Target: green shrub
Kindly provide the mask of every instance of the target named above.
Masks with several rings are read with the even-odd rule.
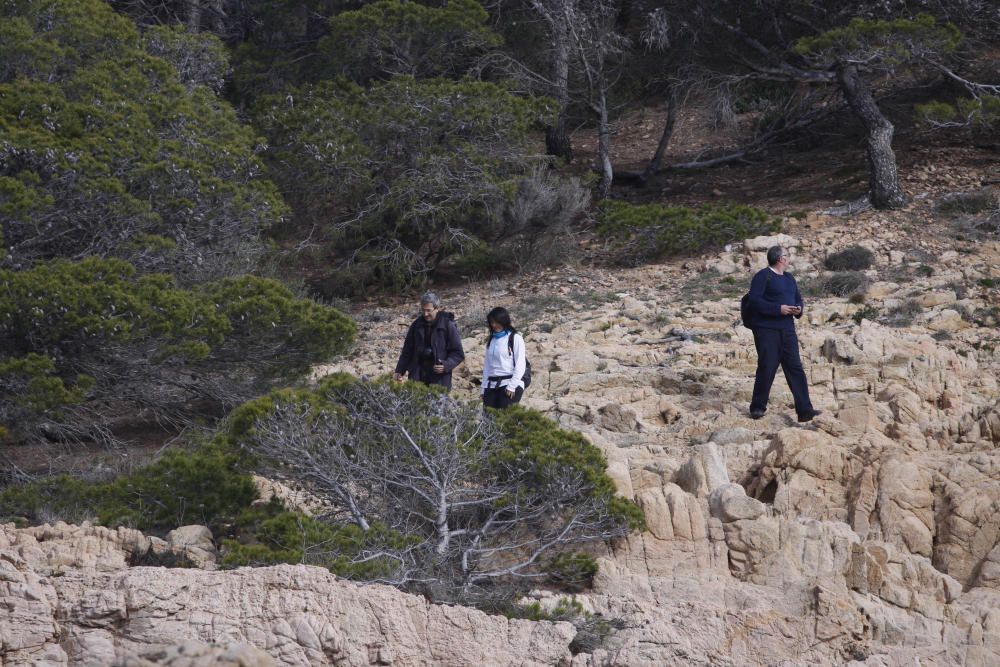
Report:
[[[398,581],[400,577],[398,570],[400,563],[387,555],[373,558],[371,554],[403,550],[416,541],[391,530],[382,524],[373,525],[367,532],[352,524],[336,524],[286,509],[278,499],[273,497],[268,504],[243,510],[228,529],[229,536],[222,540],[223,549],[220,564],[225,567],[268,565],[279,563],[304,563],[325,567],[340,577],[364,581]]]
[[[205,447],[193,450],[170,450],[155,462],[108,482],[88,482],[65,475],[36,481],[25,485],[9,487],[0,493],[0,519],[8,518],[31,524],[61,520],[72,522],[89,519],[106,526],[130,526],[144,531],[163,532],[185,524],[206,524],[215,530],[235,517],[257,497],[256,488],[249,474],[241,471],[238,457],[217,447]]]
[[[596,560],[588,554],[576,553],[563,553],[550,560],[547,569],[548,577],[561,588],[568,590],[578,590],[592,587],[593,579],[599,570]]]
[[[0,227],[19,269],[52,258],[94,255],[128,260],[142,272],[173,272],[185,285],[253,270],[268,249],[260,233],[280,220],[287,210],[273,184],[263,178],[257,136],[209,86],[218,86],[226,69],[224,45],[209,35],[190,36],[178,29],[155,28],[142,40],[134,24],[100,0],[27,0],[0,5],[0,126],[3,136],[0,163]],[[183,80],[169,59],[184,68]]]
[[[173,277],[160,274],[139,276],[133,266],[121,260],[91,258],[78,262],[52,260],[23,271],[0,270],[0,285],[4,293],[0,310],[0,421],[15,439],[46,441],[53,439],[115,439],[109,426],[116,418],[133,415],[135,403],[150,411],[151,417],[184,422],[199,414],[197,401],[214,401],[215,408],[236,404],[279,383],[299,378],[312,363],[346,351],[353,341],[355,324],[337,311],[297,297],[276,281],[250,276],[231,278],[186,289],[177,286]]]
[[[879,310],[873,306],[867,305],[855,312],[852,316],[853,321],[857,324],[860,324],[864,320],[875,321],[879,315]]]
[[[854,245],[843,250],[829,255],[825,258],[824,263],[825,268],[832,271],[858,271],[865,270],[871,267],[874,260],[874,254],[869,250],[861,246]]]
[[[832,274],[823,281],[823,291],[828,294],[841,297],[849,297],[855,294],[863,293],[867,288],[870,283],[869,279],[864,273],[856,271],[845,271]]]
[[[325,504],[328,516],[340,523],[351,523],[366,534],[377,526],[409,540],[405,545],[384,543],[382,549],[398,566],[396,583],[436,598],[474,602],[510,594],[524,575],[553,577],[566,585],[581,586],[593,573],[594,561],[573,551],[578,544],[623,536],[644,526],[640,507],[616,495],[603,454],[580,434],[567,431],[540,414],[520,407],[484,414],[479,403],[457,401],[444,392],[415,383],[370,382],[339,375],[324,379],[316,389],[282,390],[253,401],[234,411],[217,442],[249,453],[263,474],[309,492]],[[538,545],[539,553],[519,548],[526,540]]]
[[[597,233],[608,241],[620,261],[630,262],[646,260],[671,255],[692,253],[756,236],[780,231],[780,220],[770,216],[762,210],[743,205],[704,205],[696,209],[684,207],[667,207],[657,204],[635,205],[620,201],[608,200],[601,204]]]

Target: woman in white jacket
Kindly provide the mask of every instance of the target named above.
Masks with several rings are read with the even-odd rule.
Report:
[[[526,369],[526,357],[524,340],[511,323],[510,313],[504,308],[498,307],[489,312],[487,319],[490,337],[487,342],[482,377],[481,390],[484,406],[502,409],[520,401],[524,391],[523,377]]]

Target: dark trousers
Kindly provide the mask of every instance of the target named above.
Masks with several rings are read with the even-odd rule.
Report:
[[[759,327],[752,330],[758,358],[755,382],[750,407],[751,412],[766,410],[770,391],[778,366],[782,367],[786,380],[793,395],[796,414],[801,415],[812,413],[813,409],[809,396],[807,379],[801,362],[797,337],[794,329],[777,329]]]
[[[483,402],[485,407],[490,407],[498,409],[504,409],[520,401],[523,395],[524,390],[520,387],[517,388],[513,397],[509,397],[504,387],[487,388],[483,395]]]

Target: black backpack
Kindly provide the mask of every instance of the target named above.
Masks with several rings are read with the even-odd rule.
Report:
[[[525,369],[522,380],[525,389],[529,388],[531,381],[531,366],[530,362],[527,358],[526,349],[525,350]],[[513,357],[513,342],[514,334],[507,335],[509,352]],[[487,347],[488,347],[490,341],[487,341]]]
[[[749,291],[742,296],[740,304],[740,317],[742,325],[746,328],[752,329],[753,314],[754,314],[750,301],[750,295]],[[765,285],[770,281],[771,275],[770,270],[767,275]]]

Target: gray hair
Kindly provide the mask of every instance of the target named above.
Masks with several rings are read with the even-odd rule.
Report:
[[[779,260],[785,249],[783,246],[777,245],[769,248],[766,255],[767,261],[769,266],[774,266]]]
[[[428,304],[432,305],[435,309],[439,309],[441,305],[441,300],[439,296],[434,292],[428,291],[423,294],[420,299],[420,304],[423,305]]]

